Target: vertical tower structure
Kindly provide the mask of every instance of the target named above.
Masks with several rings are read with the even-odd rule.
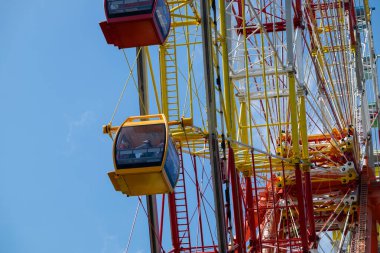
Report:
[[[159,244],[167,252],[321,252],[333,249],[337,252],[376,252],[377,240],[375,235],[378,218],[376,206],[370,203],[378,203],[375,167],[377,158],[374,154],[379,141],[378,125],[379,99],[375,56],[372,35],[371,10],[367,1],[339,0],[261,0],[211,1],[201,9],[201,1],[168,1],[172,22],[171,31],[165,43],[149,50],[159,56],[159,68],[150,67],[150,83],[154,89],[161,92],[156,97],[157,110],[165,114],[171,126],[171,136],[175,140],[181,159],[180,185],[168,196],[170,215],[165,208],[165,196],[159,208],[161,238]],[[206,40],[201,31],[203,12],[207,12],[210,29]],[[218,186],[211,184],[216,175],[213,170],[217,169],[223,184]],[[215,207],[215,194],[223,200],[224,211]],[[211,110],[207,105],[214,97],[215,109]],[[215,117],[208,117],[206,109],[215,113]],[[160,74],[160,87],[154,84]],[[221,219],[227,226],[220,230]],[[154,66],[153,56],[147,60]],[[210,167],[208,159],[215,161]],[[164,222],[170,219],[170,227]],[[209,89],[204,91],[205,82]]]

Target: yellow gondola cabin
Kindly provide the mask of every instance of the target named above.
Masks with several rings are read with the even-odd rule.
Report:
[[[127,118],[125,122],[117,130],[113,146],[113,156],[115,171],[107,173],[114,186],[115,190],[120,191],[130,196],[158,194],[172,192],[177,182],[179,171],[179,160],[176,148],[169,134],[167,121],[163,114],[156,115],[136,116]]]

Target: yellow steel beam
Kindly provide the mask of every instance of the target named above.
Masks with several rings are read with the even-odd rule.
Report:
[[[278,126],[290,124],[290,122],[280,122],[276,123],[269,123],[263,124],[247,125],[243,125],[239,127],[243,128],[254,128],[265,127]]]
[[[289,106],[291,118],[291,122],[292,140],[293,146],[292,144],[294,154],[293,155],[294,163],[299,163],[300,161],[300,154],[299,141],[298,120],[298,106],[297,101],[296,84],[295,79],[294,72],[290,72],[288,75],[289,91]]]
[[[299,125],[301,138],[302,148],[302,166],[304,171],[308,171],[309,169],[309,148],[307,126],[306,115],[306,111],[305,94],[300,95],[300,102],[299,109],[300,107],[299,118]]]
[[[234,106],[235,102],[234,97],[234,88],[231,80],[229,74],[230,70],[229,69],[228,48],[227,41],[227,35],[225,5],[225,0],[219,0],[220,11],[219,13],[220,17],[221,31],[220,39],[222,55],[222,61],[223,81],[224,85],[225,113],[227,132],[227,136],[233,140],[237,140],[236,132],[235,113]]]
[[[161,91],[162,111],[162,113],[166,115],[166,116],[169,115],[167,99],[167,89],[166,82],[167,84],[166,75],[166,69],[165,67],[161,67],[160,70],[161,70],[160,74]],[[165,45],[161,45],[159,48],[159,60],[160,66],[165,66],[165,52],[166,50]]]
[[[173,27],[181,27],[188,26],[197,25],[201,24],[197,21],[177,21],[175,22],[174,22],[170,25]]]
[[[366,19],[369,23],[371,19],[371,14],[369,5],[368,0],[364,0],[364,5],[365,9]]]
[[[145,50],[147,56],[147,60],[148,62],[149,68],[151,75],[152,82],[154,90],[154,92],[156,100],[156,105],[158,109],[159,114],[163,113],[162,112],[161,106],[159,100],[160,102],[159,96],[157,91],[157,87],[154,75],[154,72],[150,55],[149,49],[148,47],[144,47],[143,50]]]
[[[339,46],[324,46],[318,49],[314,49],[312,52],[312,56],[317,56],[318,54],[318,52],[327,53],[336,52],[354,50],[352,47],[346,45],[344,45]]]
[[[173,18],[177,18],[191,20],[197,21],[198,24],[200,24],[200,20],[198,19],[194,16],[187,15],[181,14],[172,13],[171,16]],[[187,7],[186,5],[185,7]]]

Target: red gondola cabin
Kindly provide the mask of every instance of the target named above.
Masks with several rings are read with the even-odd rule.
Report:
[[[104,5],[107,21],[101,22],[100,25],[108,44],[112,44],[120,48],[129,48],[133,47],[154,45],[159,44],[163,44],[169,32],[171,22],[169,9],[165,1],[166,0],[105,0]]]

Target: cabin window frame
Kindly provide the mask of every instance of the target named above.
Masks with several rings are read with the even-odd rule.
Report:
[[[126,169],[162,166],[166,151],[165,149],[167,140],[167,136],[166,125],[163,123],[159,123],[157,124],[153,124],[130,126],[122,126],[120,130],[119,130],[115,139],[114,150],[113,154],[115,163],[116,169]],[[154,145],[152,146],[142,147],[145,143],[141,141],[139,143],[139,145],[128,144],[132,147],[122,149],[120,147],[120,143],[125,135],[129,139],[129,143],[133,142],[131,138],[136,138],[138,135],[138,131],[133,131],[128,132],[128,127],[129,129],[138,128],[142,129],[146,128],[145,136],[140,133],[139,139],[144,140],[142,139],[148,140],[153,138],[154,133],[158,134],[162,130],[162,134],[158,136],[153,141]],[[157,126],[162,126],[162,128],[159,132],[149,130],[149,128],[157,128]],[[121,160],[126,160],[129,159],[133,159],[137,162],[121,163]],[[123,159],[120,156],[123,155],[132,155]],[[161,157],[152,155],[155,151],[157,155],[161,155]],[[159,157],[159,161],[153,161],[158,159]],[[124,134],[123,137],[119,135]],[[135,157],[131,156],[134,155]]]
[[[123,2],[125,3],[123,4],[129,4],[125,2],[129,1],[131,1],[138,2],[134,0],[105,0],[105,6],[107,17],[111,19],[114,18],[119,18],[135,16],[137,15],[150,14],[152,13],[155,6],[155,0],[145,0],[140,2],[151,2],[151,4],[149,8],[135,11],[116,13],[111,13],[109,9],[109,2]],[[127,8],[123,9],[126,10],[126,9]]]

